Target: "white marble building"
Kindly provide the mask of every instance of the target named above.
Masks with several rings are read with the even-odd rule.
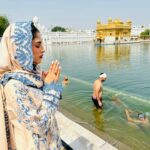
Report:
[[[46,29],[45,26],[41,25],[39,20],[38,17],[35,16],[33,19],[33,21],[36,27],[39,29],[42,34],[42,36],[44,40],[45,44],[63,44],[80,43],[89,42],[93,42],[95,38],[95,32],[92,30],[71,30],[67,32],[51,32],[51,31]]]
[[[142,25],[137,25],[139,26],[132,26],[131,32],[131,36],[135,36],[136,37],[140,36],[141,32],[146,31],[144,30],[149,28],[146,28],[146,27]]]

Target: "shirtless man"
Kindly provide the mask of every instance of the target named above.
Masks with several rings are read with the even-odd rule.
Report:
[[[103,104],[102,103],[102,85],[103,87],[102,82],[104,82],[107,78],[107,77],[106,73],[101,73],[98,78],[98,79],[95,80],[93,86],[93,91],[92,100],[95,106],[98,108],[102,109]]]
[[[130,122],[137,123],[141,123],[147,125],[149,125],[149,121],[145,114],[143,113],[134,112],[134,111],[127,109],[125,109],[126,116],[128,121]],[[135,114],[137,117],[138,118],[133,118],[132,119],[131,114]]]

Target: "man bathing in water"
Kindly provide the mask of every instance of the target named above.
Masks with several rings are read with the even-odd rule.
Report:
[[[141,123],[147,125],[149,125],[149,121],[145,114],[144,113],[140,113],[133,111],[129,109],[125,109],[126,116],[128,121],[130,122],[137,123]],[[134,114],[138,117],[135,118],[131,117],[132,114]]]
[[[103,105],[102,102],[102,85],[103,87],[102,82],[104,82],[107,78],[107,77],[106,73],[101,73],[98,78],[98,79],[95,80],[93,86],[93,91],[92,100],[94,104],[97,108],[101,108],[101,110]]]
[[[69,82],[69,80],[67,76],[65,76],[62,82],[63,85],[67,85]]]

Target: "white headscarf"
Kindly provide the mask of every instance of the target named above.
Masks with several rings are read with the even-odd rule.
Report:
[[[5,95],[4,95],[2,82],[7,82],[9,78],[22,79],[24,76],[23,80],[29,82],[29,84],[35,83],[35,85],[40,86],[42,85],[42,82],[37,82],[40,81],[40,77],[35,74],[34,74],[38,79],[30,83],[30,79],[31,75],[36,70],[33,70],[33,63],[32,44],[32,43],[31,22],[17,22],[19,23],[12,24],[6,29],[4,33],[1,41],[0,56],[0,145],[4,146],[3,147],[3,150],[8,150],[8,147],[6,135],[6,127],[4,113],[5,107],[3,107],[5,104]],[[28,75],[26,76],[22,75],[21,73],[24,73]]]
[[[1,78],[3,74],[7,72],[12,72],[16,70],[20,70],[31,71],[33,70],[33,63],[32,44],[32,39],[31,26],[31,22],[17,22],[19,23],[12,24],[8,27],[4,33],[1,41],[0,60],[0,76]]]

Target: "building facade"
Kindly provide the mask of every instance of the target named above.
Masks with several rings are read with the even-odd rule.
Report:
[[[131,32],[131,27],[132,23],[129,19],[127,22],[123,22],[119,19],[112,20],[110,17],[107,24],[103,24],[99,21],[97,21],[96,32],[96,38],[100,43],[102,42],[106,43],[110,43],[110,44],[118,42],[118,43],[121,42],[130,40]]]
[[[147,28],[143,25],[136,25],[138,26],[133,26],[131,32],[131,36],[135,37],[139,37],[141,33],[145,31],[147,29],[149,28]]]
[[[95,39],[95,32],[92,30],[74,30],[68,29],[68,31],[66,32],[51,32],[51,30],[47,30],[45,26],[43,24],[42,26],[38,18],[38,17],[35,16],[33,19],[34,25],[39,29],[42,34],[43,41],[45,45],[54,44],[69,44],[78,43],[93,42]]]

